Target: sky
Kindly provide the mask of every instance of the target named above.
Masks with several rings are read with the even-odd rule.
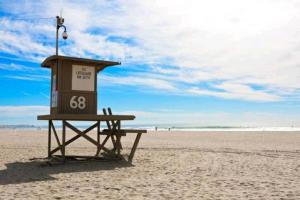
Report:
[[[139,1],[135,0],[123,1],[119,0],[75,1],[0,0],[0,124],[25,124],[42,125],[47,122],[36,121],[36,115],[49,114],[50,98],[50,70],[41,68],[40,63],[47,57],[55,54],[55,16],[62,15],[69,36],[67,40],[60,38],[59,47],[60,55],[122,62],[120,66],[108,68],[98,74],[98,114],[103,107],[111,107],[114,113],[137,115],[133,124],[192,126],[300,126],[300,0],[166,0],[162,1],[148,0]]]

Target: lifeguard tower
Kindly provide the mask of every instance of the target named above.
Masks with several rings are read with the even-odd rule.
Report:
[[[134,120],[136,116],[130,115],[113,115],[111,109],[103,109],[103,114],[97,114],[97,74],[105,68],[122,64],[118,62],[80,58],[54,55],[47,58],[42,62],[41,66],[51,70],[51,84],[50,115],[42,115],[38,116],[38,120],[48,120],[48,158],[56,157],[65,161],[68,157],[77,158],[101,158],[100,151],[113,155],[117,158],[121,158],[121,149],[122,151],[121,137],[129,133],[136,133],[137,135],[127,160],[132,161],[142,133],[146,133],[146,130],[124,129],[121,126],[121,121],[128,120]],[[79,156],[66,154],[66,146],[70,144],[81,137],[84,138],[97,147],[96,152],[94,156]],[[74,126],[68,121],[94,121],[94,124],[82,131]],[[62,121],[62,136],[60,140],[53,121]],[[63,38],[67,39],[66,27],[62,25],[64,19],[57,17],[57,35],[59,27],[65,27]],[[78,134],[66,141],[66,128],[68,128]],[[88,136],[88,133],[97,127],[97,139]],[[105,146],[110,138],[113,144],[113,149],[109,149]],[[56,148],[51,147],[53,134],[57,144]],[[100,125],[101,120],[105,122],[107,128],[101,130]],[[104,139],[100,141],[100,135],[105,135]],[[60,150],[61,155],[54,155]],[[57,47],[59,42],[56,41]],[[56,49],[56,54],[59,52]]]
[[[51,115],[64,114],[97,114],[97,73],[109,66],[120,65],[121,63],[117,62],[87,59],[54,55],[49,57],[45,59],[41,66],[47,68],[51,70]]]

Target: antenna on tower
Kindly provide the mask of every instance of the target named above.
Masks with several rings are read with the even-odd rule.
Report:
[[[63,8],[61,8],[60,11],[60,18],[62,18]]]
[[[62,9],[60,15],[60,17],[58,16],[56,16],[56,20],[57,18],[56,23],[56,55],[58,55],[58,32],[60,27],[63,27],[64,29],[64,33],[63,31],[62,36],[64,40],[68,38],[66,27],[63,25],[64,21],[64,18],[62,18]]]

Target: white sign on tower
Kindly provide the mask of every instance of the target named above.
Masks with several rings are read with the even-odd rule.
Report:
[[[94,91],[95,89],[95,69],[94,67],[79,65],[72,65],[72,90],[87,91]]]

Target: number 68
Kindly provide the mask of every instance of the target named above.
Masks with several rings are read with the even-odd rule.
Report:
[[[70,106],[73,110],[74,109],[78,108],[82,110],[83,109],[85,109],[86,105],[86,98],[82,96],[79,96],[78,99],[77,96],[72,96],[72,98],[70,100]],[[76,97],[77,99],[77,100],[76,102]]]

